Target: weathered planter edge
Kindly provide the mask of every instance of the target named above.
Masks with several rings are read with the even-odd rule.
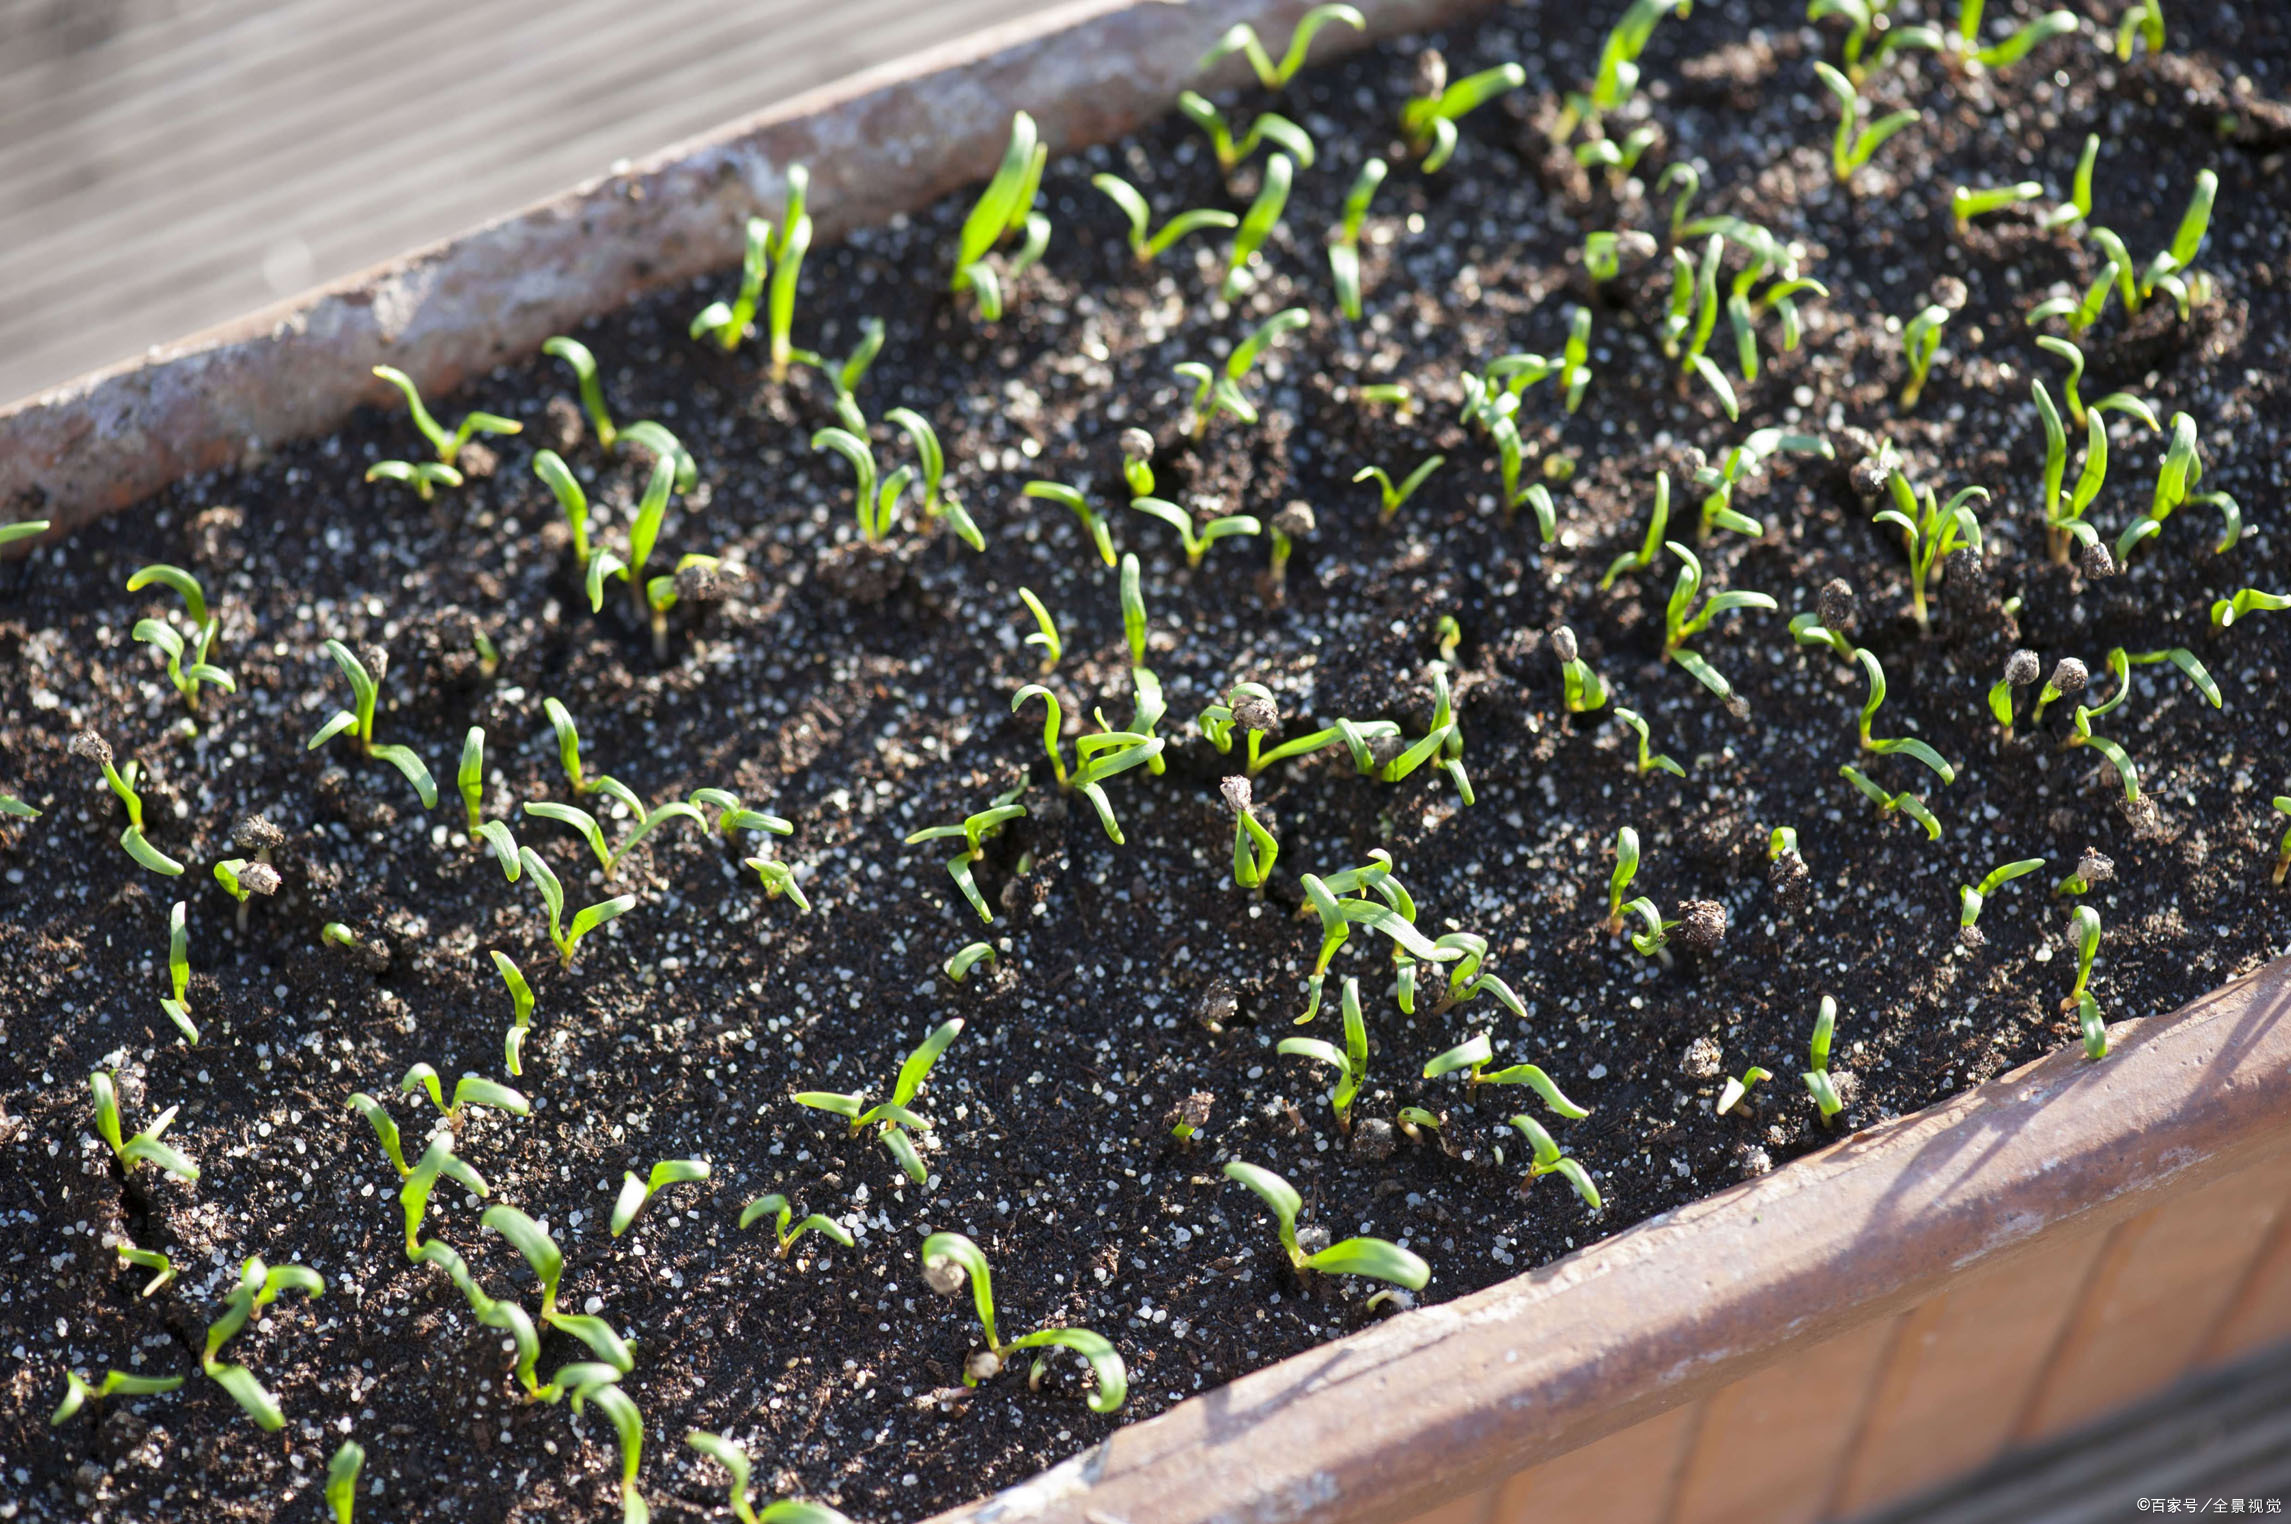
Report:
[[[1287,1359],[1133,1426],[1023,1484],[940,1515],[934,1524],[1299,1524],[1308,1519],[1380,1524],[1404,1519],[1720,1388],[1841,1332],[1915,1303],[1946,1284],[2034,1249],[2040,1240],[2121,1220],[2291,1143],[2280,1083],[2291,1057],[2291,955],[2163,1015],[2111,1027],[2112,1054],[2096,1064],[2070,1046],[1931,1108],[1868,1129],[1773,1173],[1648,1220],[1541,1269]]]
[[[261,458],[269,446],[330,431],[360,402],[393,403],[396,393],[369,374],[373,364],[397,365],[430,392],[444,392],[642,294],[738,265],[746,216],[779,216],[789,165],[807,165],[817,242],[886,220],[987,175],[999,159],[1013,109],[1028,109],[1055,152],[1113,139],[1166,112],[1180,89],[1201,84],[1200,58],[1228,26],[1248,20],[1280,38],[1311,0],[1078,0],[827,85],[469,231],[249,315],[0,408],[0,521],[49,518],[54,539],[191,473]],[[1315,57],[1473,14],[1494,0],[1358,0],[1370,30],[1328,27],[1316,39]],[[1242,60],[1229,57],[1207,78],[1228,83],[1246,76]]]

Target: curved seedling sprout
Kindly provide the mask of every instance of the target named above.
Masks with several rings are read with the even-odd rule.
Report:
[[[1225,1175],[1249,1188],[1273,1214],[1279,1239],[1295,1271],[1359,1275],[1388,1282],[1418,1292],[1430,1281],[1430,1268],[1422,1258],[1404,1247],[1373,1237],[1351,1237],[1309,1254],[1300,1247],[1296,1223],[1303,1201],[1291,1184],[1270,1170],[1241,1161],[1230,1161],[1223,1166]]]
[[[965,1360],[963,1380],[970,1387],[1001,1372],[1006,1354],[1020,1350],[1066,1347],[1083,1356],[1096,1375],[1096,1389],[1086,1400],[1092,1410],[1105,1415],[1117,1411],[1127,1399],[1126,1366],[1109,1340],[1086,1329],[1045,1328],[1004,1343],[998,1336],[990,1268],[974,1241],[959,1233],[938,1232],[925,1239],[920,1252],[927,1284],[943,1295],[958,1295],[967,1282],[988,1347]],[[1039,1384],[1046,1357],[1036,1358],[1029,1384]]]

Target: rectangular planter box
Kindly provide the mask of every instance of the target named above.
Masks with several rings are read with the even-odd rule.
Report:
[[[2103,1063],[2066,1051],[1475,1295],[1406,1314],[1188,1401],[1019,1486],[941,1517],[966,1524],[1389,1524],[1594,1518],[1614,1524],[1777,1524],[1848,1517],[1919,1491],[2166,1387],[2188,1372],[2291,1337],[2291,1112],[2279,1100],[2291,1048],[2291,959],[2283,959],[2164,1018],[2120,1024]],[[740,220],[777,209],[787,164],[809,163],[822,238],[890,217],[982,176],[998,158],[1013,107],[1028,108],[1059,151],[1118,136],[1165,110],[1212,41],[1238,19],[1284,34],[1305,0],[1089,0],[812,94],[443,244],[0,411],[0,518],[50,517],[63,532],[263,445],[331,430],[357,404],[386,398],[367,368],[389,362],[439,392],[635,295],[736,263]],[[1480,9],[1472,0],[1361,0],[1375,36],[1432,27]]]

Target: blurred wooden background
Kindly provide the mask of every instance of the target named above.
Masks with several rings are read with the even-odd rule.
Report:
[[[464,228],[772,102],[991,24],[1050,7],[1051,0],[325,0],[0,0],[0,401],[12,400]]]

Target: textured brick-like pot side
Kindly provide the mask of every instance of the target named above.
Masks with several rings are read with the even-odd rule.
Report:
[[[1409,1313],[1186,1402],[1017,1487],[941,1516],[941,1524],[1494,1524],[1567,1517],[1658,1524],[1837,1519],[1906,1495],[2165,1386],[2185,1372],[2291,1336],[2291,1117],[2273,1087],[2291,1061],[2291,958],[2164,1016],[2120,1025],[2102,1064],[2069,1050],[1476,1295]],[[1278,36],[1310,0],[1086,0],[821,90],[442,244],[0,411],[0,520],[49,516],[63,534],[187,474],[334,428],[360,402],[389,400],[367,369],[393,363],[440,392],[634,296],[736,263],[742,219],[778,211],[788,164],[808,163],[821,238],[879,221],[984,175],[998,158],[1012,108],[1028,108],[1060,150],[1115,137],[1162,112],[1224,28],[1246,18]],[[1377,36],[1430,27],[1483,8],[1486,0],[1358,0]]]

